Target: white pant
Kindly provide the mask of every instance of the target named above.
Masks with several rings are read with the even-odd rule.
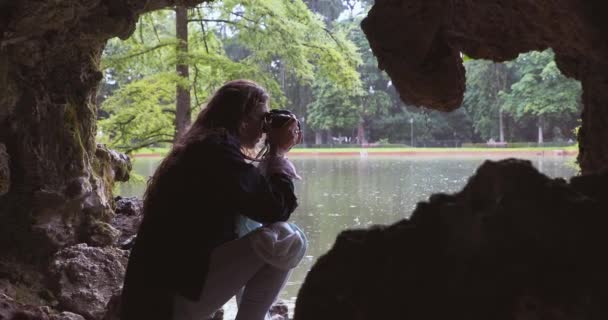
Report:
[[[275,301],[280,291],[284,286],[292,270],[283,268],[279,269],[268,262],[268,257],[258,254],[258,250],[253,249],[256,245],[268,239],[268,233],[274,230],[282,230],[282,237],[285,231],[284,223],[278,223],[258,229],[243,237],[224,244],[214,249],[211,255],[209,268],[206,280],[199,300],[195,302],[177,295],[174,299],[174,320],[198,320],[209,319],[215,311],[243,289],[240,299],[238,312],[235,320],[265,320],[269,309]],[[290,250],[289,254],[301,257],[302,251],[306,246],[306,242],[297,244],[303,247]],[[281,254],[283,259],[285,254],[283,250]]]

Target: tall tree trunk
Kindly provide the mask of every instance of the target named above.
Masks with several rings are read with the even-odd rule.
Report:
[[[539,117],[538,124],[538,144],[542,144],[544,143],[543,134],[543,122],[542,117]]]
[[[322,131],[315,131],[315,143],[316,145],[320,145],[323,144],[322,133]]]
[[[179,42],[177,46],[177,60],[176,71],[179,77],[183,77],[183,83],[178,83],[176,87],[176,105],[175,128],[175,140],[182,136],[189,126],[191,121],[191,101],[189,85],[185,85],[189,79],[189,68],[187,60],[188,50],[188,17],[187,8],[183,6],[176,6],[176,34]]]
[[[504,129],[503,116],[503,112],[501,108],[499,110],[499,140],[500,142],[504,142],[505,141],[504,136]]]
[[[365,131],[364,122],[361,118],[360,120],[357,129],[357,136],[359,144],[364,145],[368,143],[366,137]]]
[[[498,106],[499,130],[499,142],[504,142],[504,115],[501,107],[499,104],[499,99],[498,95],[500,91],[505,91],[507,88],[507,81],[508,73],[506,66],[502,63],[493,63],[495,87],[494,85],[495,92],[494,93],[495,97],[494,98],[495,102]]]

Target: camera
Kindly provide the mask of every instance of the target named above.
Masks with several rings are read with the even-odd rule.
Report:
[[[265,114],[264,116],[262,130],[264,133],[268,133],[274,128],[279,128],[286,124],[289,119],[295,119],[297,123],[298,130],[301,130],[301,126],[299,121],[294,113],[288,110],[284,109],[273,109]]]
[[[274,109],[264,114],[262,126],[262,132],[269,133],[272,129],[284,127],[290,119],[294,119],[297,124],[297,130],[301,133],[301,125],[299,121],[294,113],[288,110],[284,109]],[[257,160],[265,158],[268,154],[270,149],[271,142],[268,137],[265,138],[264,145],[256,157]],[[300,139],[297,143],[301,143],[301,134]]]

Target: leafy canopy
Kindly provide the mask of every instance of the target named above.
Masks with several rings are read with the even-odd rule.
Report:
[[[286,1],[278,0],[227,0],[202,5],[189,11],[189,22],[188,53],[184,56],[178,56],[176,47],[178,42],[175,36],[175,14],[170,9],[147,14],[142,17],[133,36],[126,41],[111,38],[104,52],[102,64],[105,73],[104,82],[100,97],[102,114],[108,117],[100,121],[101,139],[115,148],[128,151],[162,142],[170,141],[175,132],[173,123],[175,116],[175,85],[189,88],[193,96],[191,108],[204,107],[204,101],[225,81],[238,78],[248,78],[260,83],[267,88],[273,98],[271,102],[274,106],[287,104],[287,98],[281,85],[281,74],[276,70],[280,67],[303,83],[312,83],[317,76],[329,80],[342,90],[353,90],[360,87],[360,78],[355,66],[360,62],[355,47],[342,32],[329,32],[319,15],[312,13],[301,0]],[[190,78],[185,80],[176,76],[175,69],[178,60],[190,65]]]

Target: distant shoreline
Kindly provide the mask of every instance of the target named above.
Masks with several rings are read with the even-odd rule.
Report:
[[[533,156],[574,156],[578,155],[578,150],[572,147],[564,148],[552,148],[549,147],[545,148],[350,148],[298,149],[294,149],[289,152],[288,156],[296,157],[305,156],[398,156],[418,157],[475,156],[498,156],[502,157]],[[159,152],[144,152],[132,154],[132,157],[161,157],[165,155],[167,151]]]

